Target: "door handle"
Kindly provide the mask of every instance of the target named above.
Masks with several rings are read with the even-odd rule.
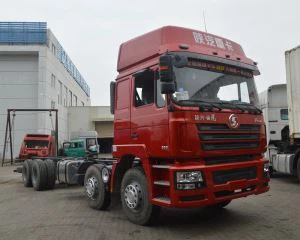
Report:
[[[138,138],[139,134],[135,132],[136,133],[132,133],[131,136],[133,138]]]

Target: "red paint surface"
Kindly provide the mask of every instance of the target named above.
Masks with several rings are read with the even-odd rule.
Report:
[[[55,139],[53,136],[46,134],[26,134],[20,148],[19,159],[24,160],[29,159],[34,156],[35,157],[51,157],[56,156],[56,148]],[[43,148],[38,149],[34,148],[27,148],[25,145],[25,141],[30,141],[28,140],[41,141],[46,141],[48,142],[48,146]]]

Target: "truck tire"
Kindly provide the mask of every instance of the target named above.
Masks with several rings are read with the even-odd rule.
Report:
[[[105,185],[105,184],[102,179],[102,170],[104,166],[101,164],[94,164],[89,167],[86,172],[84,182],[85,190],[86,196],[87,194],[88,203],[89,207],[99,210],[103,210],[107,209],[110,205],[111,201],[111,195],[109,191],[109,187]]]
[[[226,207],[229,203],[230,205],[231,200],[228,200],[215,204],[207,206],[210,208],[219,209]]]
[[[297,167],[297,173],[296,171],[297,175],[296,173],[299,183],[300,181],[300,158],[298,158]]]
[[[46,159],[45,162],[47,169],[47,176],[46,189],[52,190],[53,188],[54,190],[56,179],[56,165],[54,161],[50,159]]]
[[[153,224],[155,220],[159,217],[160,207],[153,205],[152,204],[149,199],[149,195],[147,185],[147,180],[144,171],[140,168],[130,168],[125,174],[122,180],[121,187],[121,199],[123,211],[125,215],[129,218],[129,220],[136,224],[141,225],[149,225]]]
[[[32,171],[32,160],[30,159],[28,159],[24,161],[22,168],[22,176],[23,182],[25,187],[32,187],[31,173]]]
[[[32,184],[33,186],[36,191],[41,191],[46,189],[47,179],[48,178],[47,174],[47,170],[46,163],[40,159],[37,159],[33,161],[32,168],[32,176],[31,174]]]

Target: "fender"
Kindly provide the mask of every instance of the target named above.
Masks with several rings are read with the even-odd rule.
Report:
[[[149,156],[147,149],[145,145],[146,144],[123,144],[121,145],[114,145],[112,146],[113,152],[113,157],[121,159],[124,156],[129,155],[133,155],[141,159],[148,158]]]
[[[113,145],[113,156],[114,158],[118,158],[118,160],[113,166],[112,170],[111,189],[111,193],[112,191],[113,193],[116,182],[116,177],[115,175],[119,166],[123,165],[122,164],[125,160],[127,156],[132,156],[134,162],[134,159],[139,159],[141,162],[145,171],[145,172],[147,179],[147,183],[148,187],[149,197],[152,198],[152,188],[151,181],[152,177],[150,164],[149,161],[149,155],[146,146],[143,144],[125,144],[123,145]]]

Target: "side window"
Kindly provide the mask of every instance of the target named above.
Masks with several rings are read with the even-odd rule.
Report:
[[[129,80],[125,80],[117,83],[116,94],[117,98],[116,99],[116,109],[121,110],[129,107],[129,102],[130,96],[129,98],[130,93],[130,89]]]
[[[150,71],[152,72],[147,71],[147,72],[141,74],[135,78],[134,97],[134,103],[135,107],[137,107],[154,103],[154,72]]]
[[[281,120],[288,120],[288,109],[281,109],[280,112]]]
[[[157,107],[159,107],[160,108],[165,106],[165,95],[161,94],[161,83],[159,78],[156,82],[156,101]]]
[[[96,139],[87,139],[87,147],[93,146],[96,145]]]

